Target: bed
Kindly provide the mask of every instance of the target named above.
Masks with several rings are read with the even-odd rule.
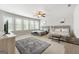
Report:
[[[41,36],[47,34],[47,31],[40,30],[36,30],[31,32],[33,35],[37,35]]]
[[[51,26],[51,29],[49,34],[48,37],[52,39],[59,37],[61,37],[58,39],[62,38],[60,39],[64,41],[69,41],[71,35],[70,34],[70,26]]]
[[[44,27],[46,26],[42,27],[41,26],[40,30],[33,30],[31,33],[31,34],[41,36],[45,35],[49,33],[49,27],[48,26]]]

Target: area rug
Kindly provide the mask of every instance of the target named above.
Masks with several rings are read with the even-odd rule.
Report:
[[[47,49],[50,45],[50,44],[44,41],[31,37],[27,38],[16,41],[16,46],[18,50],[21,54],[40,54]]]

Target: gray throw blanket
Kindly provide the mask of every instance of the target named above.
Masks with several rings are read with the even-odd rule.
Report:
[[[35,39],[37,38],[30,37],[28,38],[22,39],[17,41],[16,44],[17,49],[18,49],[21,54],[40,54],[46,49],[50,46],[50,44],[41,40]]]

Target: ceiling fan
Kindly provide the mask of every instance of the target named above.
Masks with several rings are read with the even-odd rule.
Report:
[[[46,13],[43,11],[38,11],[34,14],[38,17],[45,17]]]

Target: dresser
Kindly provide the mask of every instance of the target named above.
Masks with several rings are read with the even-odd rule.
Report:
[[[15,54],[15,37],[17,36],[12,33],[9,34],[5,35],[4,35],[0,37],[0,50],[1,54],[3,51],[5,55],[5,53],[8,54]]]

